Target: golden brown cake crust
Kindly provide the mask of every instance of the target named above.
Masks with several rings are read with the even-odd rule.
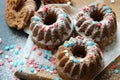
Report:
[[[91,80],[95,77],[97,73],[99,73],[103,67],[103,56],[101,51],[97,44],[91,39],[85,38],[86,37],[77,36],[76,38],[72,38],[68,41],[64,41],[66,42],[61,46],[59,47],[57,55],[57,65],[56,63],[57,67],[56,66],[58,73],[62,79],[63,78],[65,80]]]
[[[29,23],[31,16],[33,16],[34,12],[36,9],[36,5],[35,1],[31,0],[6,0],[6,7],[5,14],[7,23],[10,27],[17,28],[19,30],[20,29],[22,29],[30,24]]]
[[[71,21],[68,14],[65,11],[65,10],[60,7],[51,5],[48,6],[47,4],[45,7],[44,5],[44,8],[37,11],[31,21],[31,23],[30,27],[32,39],[39,47],[44,48],[53,49],[51,48],[56,48],[66,40],[70,38],[73,32],[73,27],[71,27]]]
[[[80,12],[78,14],[76,18],[76,24],[75,29],[77,33],[78,34],[84,36],[90,37],[91,38],[97,43],[98,43],[101,48],[105,47],[107,45],[112,42],[115,38],[116,36],[117,26],[116,15],[114,11],[108,6],[107,6],[104,4],[93,4],[95,3],[91,4],[82,8]]]

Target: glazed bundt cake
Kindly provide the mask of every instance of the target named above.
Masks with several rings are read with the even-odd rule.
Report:
[[[117,27],[116,16],[115,12],[113,11],[112,10],[109,6],[107,6],[104,4],[93,4],[95,3],[88,5],[90,6],[83,7],[79,13],[78,14],[75,21],[75,29],[77,33],[78,34],[84,36],[86,36],[92,38],[95,42],[99,44],[101,48],[102,48],[107,45],[115,39]]]
[[[32,19],[30,27],[32,38],[35,43],[42,48],[46,48],[50,49],[55,48],[61,44],[72,35],[73,29],[71,26],[71,21],[69,17],[66,13],[65,10],[62,9],[62,8],[55,6],[46,6],[41,10],[39,10],[37,11]]]
[[[91,39],[85,38],[87,37],[77,36],[76,38],[72,38],[68,41],[64,41],[66,42],[61,46],[59,48],[57,54],[57,61],[56,66],[58,73],[61,77],[62,78],[64,79],[62,80],[91,80],[103,67],[103,56],[101,51],[97,44]]]

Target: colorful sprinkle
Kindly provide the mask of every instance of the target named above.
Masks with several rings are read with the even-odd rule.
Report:
[[[42,65],[38,64],[38,68],[41,69],[42,67]]]
[[[16,49],[14,53],[16,54],[14,55],[19,55],[19,50]]]
[[[5,59],[8,59],[10,57],[7,55],[5,55]]]
[[[47,28],[45,26],[43,30],[45,32],[47,32]]]
[[[17,78],[13,78],[13,80],[19,80]]]
[[[35,68],[30,68],[30,72],[32,72],[32,74],[35,70]]]
[[[42,52],[38,52],[38,56],[41,56],[42,54]]]
[[[58,77],[56,77],[55,80],[60,80],[60,78]]]
[[[99,23],[97,24],[99,28],[100,27],[102,26],[102,23]]]
[[[41,29],[43,25],[41,24],[37,27],[40,29]]]
[[[69,59],[72,60],[75,58],[72,56],[70,56]]]
[[[14,47],[14,45],[10,45],[10,47],[8,48],[13,49]]]
[[[9,63],[13,61],[11,60],[13,59],[9,58],[7,60]]]
[[[89,44],[89,46],[94,46],[96,44],[92,41],[90,41]]]
[[[40,24],[35,24],[35,27],[38,27],[39,25]]]
[[[72,22],[71,26],[74,28],[76,26],[75,22]]]
[[[82,39],[83,37],[82,36],[78,36],[78,39]]]
[[[44,67],[45,70],[49,69],[49,68],[46,64]]]
[[[115,74],[118,74],[119,72],[118,68],[117,70],[116,68],[114,71]]]
[[[88,10],[88,8],[87,7],[83,7],[82,10],[87,12]]]
[[[88,56],[89,58],[93,58],[93,54],[89,54]]]
[[[34,21],[39,21],[40,19],[38,16],[34,16]]]
[[[64,16],[62,17],[67,18],[67,14],[66,13],[62,15]]]
[[[17,46],[17,49],[20,50],[21,48],[21,46]]]
[[[53,24],[55,25],[53,26],[58,27],[58,23],[57,22]]]
[[[6,46],[5,49],[7,51],[9,51],[10,47],[9,49],[9,46]]]
[[[75,45],[74,41],[70,41],[70,46],[74,46]]]
[[[14,67],[17,67],[18,65],[18,61],[16,60],[13,64]]]
[[[54,71],[55,68],[52,66],[50,67],[50,71]]]
[[[105,6],[105,9],[108,10],[111,8],[109,6]]]
[[[23,68],[20,68],[19,71],[22,72],[23,72]]]
[[[107,13],[111,13],[112,11],[110,9],[105,11],[107,11]]]
[[[42,9],[46,12],[48,10],[48,6],[44,6],[44,9]]]
[[[54,69],[53,74],[57,74],[57,70],[55,70]]]
[[[0,54],[4,53],[2,52],[4,51],[0,50]]]
[[[77,59],[73,59],[74,64],[75,63],[78,63],[78,60]]]
[[[21,60],[20,65],[24,65],[24,61],[22,61]]]
[[[46,50],[46,54],[51,55],[52,53],[50,50]]]
[[[69,44],[67,43],[62,44],[65,46],[63,47],[69,47]]]
[[[97,21],[93,21],[93,24],[97,25],[99,22]]]
[[[112,67],[112,69],[116,69],[117,68],[115,64],[113,64]]]
[[[38,45],[37,47],[36,45],[32,47],[32,49],[34,52],[37,48],[38,50]]]
[[[3,66],[4,64],[0,59],[0,66]]]

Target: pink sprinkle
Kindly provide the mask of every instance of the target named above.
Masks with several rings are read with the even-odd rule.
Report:
[[[44,28],[44,32],[48,31],[46,30],[48,29]]]
[[[16,72],[16,70],[14,69],[12,69],[11,72]]]
[[[108,18],[111,22],[113,20],[112,16],[109,16]]]
[[[93,58],[93,54],[89,54],[89,58]]]
[[[17,46],[17,49],[20,50],[21,48],[21,46]]]
[[[46,12],[48,10],[48,6],[44,6],[44,11]]]
[[[4,64],[1,60],[0,62],[0,66],[3,66]]]
[[[56,74],[57,74],[57,70],[54,70],[53,73]]]
[[[84,7],[81,9],[87,12],[88,10],[88,8],[86,7]]]
[[[2,52],[4,51],[0,50],[0,54],[4,53]]]
[[[117,68],[115,64],[113,64],[112,67],[112,69],[116,69]]]
[[[9,63],[13,61],[11,60],[13,59],[9,58],[7,60]]]
[[[42,54],[42,52],[38,52],[38,56],[41,56]]]
[[[55,26],[51,25],[50,24],[50,28],[53,28]]]
[[[57,63],[55,61],[51,61],[51,63],[55,65]]]
[[[36,64],[35,62],[33,65],[34,68],[37,68],[38,66],[37,62]]]
[[[93,51],[95,51],[95,48],[90,49]]]
[[[2,43],[2,39],[0,37],[0,45]]]
[[[85,19],[85,16],[82,16],[83,19]]]
[[[100,27],[102,26],[102,23],[99,23],[97,24],[99,28]]]
[[[40,30],[42,28],[42,24],[41,23],[38,27]]]
[[[42,68],[41,67],[40,71],[44,71],[46,69]]]
[[[53,24],[55,25],[53,26],[58,27],[58,23],[57,22]]]
[[[91,21],[93,21],[93,18],[88,19]]]
[[[83,37],[82,36],[78,36],[78,39],[82,39]]]
[[[50,62],[57,60],[55,59],[57,58],[51,57]]]
[[[31,64],[36,60],[33,58],[29,60],[28,63]]]
[[[36,71],[40,72],[39,71],[42,69],[37,68],[36,67]]]
[[[38,46],[33,46],[32,49],[34,52],[37,48],[38,50]]]
[[[30,64],[28,63],[25,65],[28,67],[30,67]]]
[[[17,78],[13,78],[13,80],[17,80]]]
[[[64,20],[64,17],[61,17],[60,20]]]

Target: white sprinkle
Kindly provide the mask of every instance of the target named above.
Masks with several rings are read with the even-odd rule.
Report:
[[[69,59],[72,60],[75,58],[72,56],[70,56]]]
[[[67,51],[69,50],[64,50],[65,53],[69,52]]]
[[[11,54],[13,51],[14,53],[14,49],[10,49]]]
[[[49,72],[50,70],[49,69],[45,70]]]
[[[111,0],[111,3],[115,3],[115,0]]]
[[[10,62],[10,65],[13,65],[13,62]]]
[[[32,63],[30,66],[31,67],[33,67]]]
[[[65,56],[69,56],[69,53],[66,53]]]
[[[37,72],[35,69],[34,73],[36,74]]]
[[[83,62],[85,60],[83,59],[79,59],[80,62]]]
[[[29,55],[24,55],[24,58],[28,59],[29,57]]]
[[[8,59],[10,57],[7,55],[5,55],[5,59]]]
[[[2,39],[0,37],[0,45],[2,43]]]

